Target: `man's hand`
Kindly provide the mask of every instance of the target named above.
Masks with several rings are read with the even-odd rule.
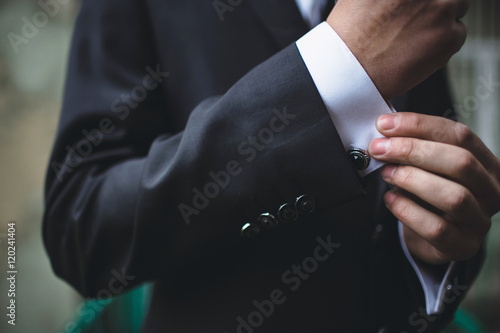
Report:
[[[339,0],[327,19],[327,22],[343,40],[359,61],[385,99],[390,99],[408,91],[447,63],[451,56],[460,50],[466,39],[466,29],[464,25],[459,19],[465,15],[469,6],[469,0]]]
[[[500,210],[500,161],[466,125],[439,117],[404,112],[380,116],[377,121],[377,130],[388,138],[372,140],[368,151],[375,159],[394,164],[386,165],[382,171],[382,178],[388,183],[394,185],[396,189],[387,192],[384,197],[387,207],[404,225],[404,238],[410,252],[426,262],[440,264],[455,260],[469,259],[477,253],[491,225],[491,217]]]

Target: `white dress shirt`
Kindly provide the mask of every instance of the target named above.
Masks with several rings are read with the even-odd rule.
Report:
[[[382,97],[366,72],[356,58],[337,34],[325,21],[321,23],[321,14],[326,4],[327,0],[295,0],[305,22],[313,29],[296,42],[297,47],[336,128],[346,150],[354,148],[360,148],[366,151],[371,140],[382,136],[375,127],[375,122],[378,116],[395,111],[391,104]],[[430,315],[442,311],[443,303],[439,300],[454,263],[450,264],[444,276],[433,271],[432,266],[416,262],[408,250],[402,236],[403,226],[399,221],[399,233],[401,246],[406,257],[415,271],[423,288],[426,302],[426,312]],[[359,173],[362,177],[380,168],[383,163],[372,159],[368,167]]]

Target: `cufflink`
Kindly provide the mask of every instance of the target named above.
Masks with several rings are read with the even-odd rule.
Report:
[[[369,155],[363,150],[358,148],[354,148],[348,152],[350,158],[353,164],[358,171],[361,171],[366,169],[369,165],[371,160]]]

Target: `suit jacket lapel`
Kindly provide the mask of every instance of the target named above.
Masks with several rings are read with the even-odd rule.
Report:
[[[309,30],[301,15],[301,14],[294,0],[251,0],[246,2],[252,10],[253,10],[263,26],[274,40],[279,47],[281,49],[291,44],[303,35]]]

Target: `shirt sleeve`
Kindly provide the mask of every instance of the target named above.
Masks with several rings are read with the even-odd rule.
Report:
[[[366,72],[342,40],[327,23],[323,22],[299,39],[296,43],[300,53],[334,124],[347,151],[354,148],[362,149],[366,151],[371,140],[382,136],[375,127],[375,120],[382,114],[395,112],[394,108],[387,102],[382,97]],[[366,169],[359,171],[361,176],[365,176],[381,167],[383,163],[372,159]]]
[[[416,261],[409,252],[403,238],[403,224],[398,220],[398,226],[400,242],[404,253],[414,270],[422,286],[425,297],[426,305],[426,311],[428,315],[436,314],[441,312],[444,305],[442,292],[443,293],[446,289],[444,285],[450,280],[450,275],[457,262],[453,261],[448,266],[444,274],[430,265],[420,261]]]
[[[364,69],[343,41],[327,23],[323,22],[310,31],[296,42],[297,47],[336,128],[346,151],[355,148],[362,149],[366,151],[371,140],[382,136],[375,127],[375,122],[378,116],[397,111],[382,97]],[[444,274],[429,265],[415,261],[409,252],[402,236],[402,224],[398,220],[400,241],[404,253],[417,275],[424,291],[426,303],[426,310],[429,315],[438,313],[443,305],[441,293],[455,262],[451,263]],[[361,176],[365,176],[382,166],[383,162],[372,159],[368,167],[364,170],[359,171]]]

